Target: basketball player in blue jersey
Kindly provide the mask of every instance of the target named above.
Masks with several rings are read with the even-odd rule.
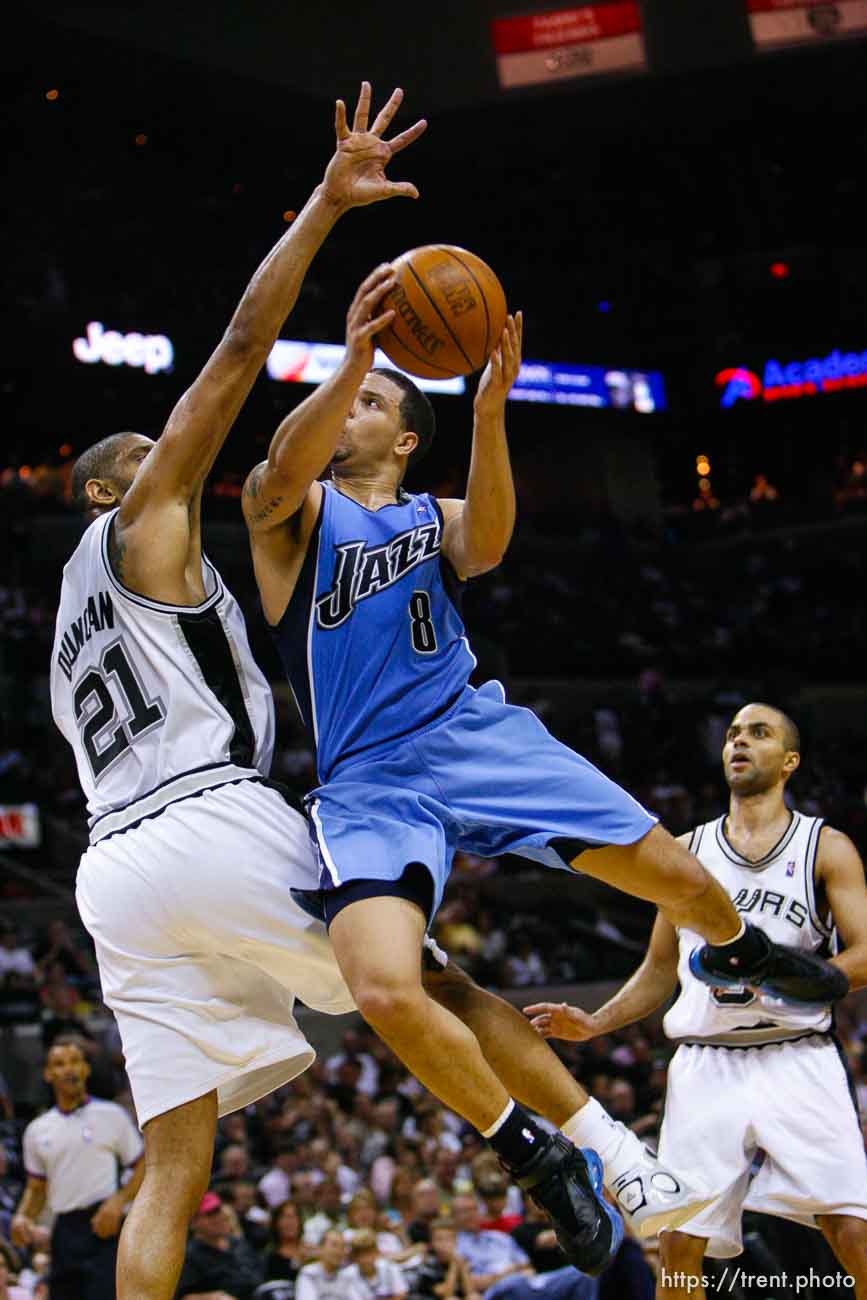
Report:
[[[659,1155],[700,1172],[721,1194],[699,1214],[661,1237],[662,1273],[657,1294],[663,1300],[705,1299],[703,1259],[735,1257],[743,1250],[741,1220],[744,1208],[790,1219],[821,1231],[853,1281],[856,1300],[867,1300],[867,1166],[857,1113],[833,1030],[833,997],[867,985],[867,889],[859,853],[846,835],[787,806],[784,789],[801,762],[798,726],[783,712],[766,704],[750,703],[738,711],[728,728],[721,759],[730,794],[728,813],[682,837],[732,896],[736,908],[776,939],[796,944],[802,951],[834,953],[829,963],[840,979],[835,993],[812,1006],[789,1006],[744,984],[709,987],[690,967],[697,937],[658,915],[645,961],[619,992],[594,1014],[560,1004],[541,1003],[524,1008],[541,1034],[580,1042],[614,1031],[648,1015],[679,989],[662,1023],[667,1036],[678,1044],[669,1071]],[[756,1175],[750,1172],[759,1151],[764,1157]]]
[[[550,866],[579,869],[662,907],[669,916],[707,940],[700,959],[712,970],[737,971],[755,983],[789,977],[788,952],[741,922],[723,888],[629,795],[552,737],[530,712],[507,705],[498,682],[473,690],[467,682],[474,663],[459,611],[461,583],[498,565],[511,536],[516,511],[503,412],[521,357],[522,315],[510,316],[476,391],[471,465],[465,500],[440,500],[400,488],[407,465],[427,447],[435,431],[431,406],[412,382],[395,370],[373,370],[374,337],[394,316],[380,301],[396,279],[386,264],[363,282],[348,311],[345,358],[335,374],[283,420],[272,441],[267,460],[250,472],[243,499],[260,596],[297,700],[316,747],[320,785],[307,799],[321,867],[319,898],[341,968],[362,1014],[423,1084],[483,1133],[522,1186],[550,1212],[569,1257],[587,1272],[599,1271],[617,1248],[621,1224],[597,1198],[601,1176],[595,1151],[586,1159],[560,1136],[548,1140],[498,1079],[471,1030],[423,990],[419,957],[426,926],[439,904],[454,852],[457,848],[489,857],[513,851]],[[587,1130],[572,1134],[581,1145],[596,1146]],[[330,479],[316,481],[329,464]]]

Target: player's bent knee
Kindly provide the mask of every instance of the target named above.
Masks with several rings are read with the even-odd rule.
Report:
[[[384,1034],[406,1029],[414,1025],[423,1026],[429,1001],[421,987],[405,987],[375,982],[366,982],[352,991],[359,1012],[367,1023]]]
[[[707,1239],[676,1231],[661,1232],[659,1239],[660,1256],[661,1262],[668,1271],[676,1270],[685,1271],[700,1269],[705,1254],[707,1243]]]

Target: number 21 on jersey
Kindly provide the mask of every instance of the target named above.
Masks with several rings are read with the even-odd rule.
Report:
[[[121,641],[117,640],[102,653],[99,669],[90,668],[76,686],[73,696],[74,713],[95,782],[142,736],[164,722],[165,711],[161,700],[147,700],[142,682]],[[115,681],[126,706],[127,716],[119,722],[116,704],[109,685],[111,677]]]

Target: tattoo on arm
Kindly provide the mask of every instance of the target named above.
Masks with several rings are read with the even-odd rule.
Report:
[[[258,509],[249,511],[248,517],[252,524],[257,524],[262,522],[280,508],[284,499],[282,495],[277,495],[262,503]],[[245,493],[249,500],[258,501],[261,489],[261,484],[265,471],[265,465],[259,465],[251,473],[245,486]]]
[[[248,477],[244,490],[247,495],[252,498],[257,498],[260,492],[261,482],[265,469],[264,465],[260,464],[253,469]]]
[[[126,549],[126,544],[118,536],[115,522],[113,521],[109,529],[108,547],[111,566],[115,575],[121,582],[124,578],[124,565]]]

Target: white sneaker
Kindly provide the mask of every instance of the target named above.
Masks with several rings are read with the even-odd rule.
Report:
[[[630,1228],[641,1239],[652,1237],[665,1229],[674,1229],[693,1217],[716,1199],[705,1190],[688,1183],[683,1177],[666,1168],[650,1150],[642,1145],[641,1160],[610,1182],[608,1187]]]

